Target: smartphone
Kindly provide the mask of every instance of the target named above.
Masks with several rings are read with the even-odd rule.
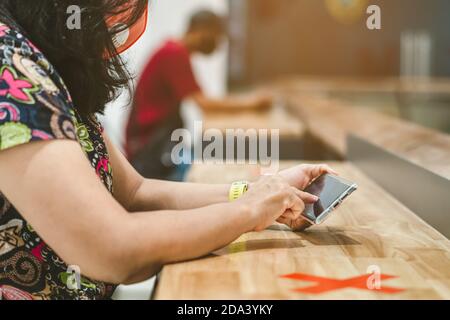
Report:
[[[328,174],[324,174],[313,181],[304,191],[319,197],[319,199],[316,203],[310,204],[306,204],[303,216],[306,220],[315,225],[320,224],[328,218],[331,212],[337,208],[344,200],[346,198],[358,188],[357,184],[336,176]]]

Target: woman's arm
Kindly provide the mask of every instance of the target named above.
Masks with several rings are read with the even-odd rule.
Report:
[[[169,209],[176,210],[191,209],[219,203],[224,203],[228,201],[229,185],[213,184],[202,184],[180,183],[156,180],[145,179],[137,173],[120,151],[114,145],[105,135],[105,140],[107,144],[114,172],[115,186],[115,197],[126,209],[132,212],[138,211],[159,210],[165,210]],[[323,164],[317,164],[313,165],[305,164],[296,166],[280,172],[279,175],[285,179],[291,186],[301,190],[305,189],[309,183],[317,177],[325,173],[338,174],[328,166]]]
[[[214,204],[225,203],[229,201],[228,196],[230,185],[218,184],[207,184],[176,182],[157,180],[152,180],[144,179],[140,187],[136,192],[130,210],[131,212],[153,210],[183,210],[192,209]]]
[[[129,283],[145,279],[154,274],[165,264],[202,256],[231,242],[244,232],[265,229],[284,213],[297,218],[305,207],[301,197],[308,199],[307,195],[299,194],[279,177],[267,178],[256,184],[246,195],[236,202],[213,205],[199,209],[184,211],[170,211],[142,212],[131,215],[112,197],[96,175],[77,142],[65,140],[50,141],[29,143],[0,152],[0,189],[3,193],[43,239],[66,263],[79,266],[83,275],[102,281],[114,283]]]
[[[131,212],[155,210],[184,210],[202,207],[213,204],[228,202],[229,185],[215,184],[201,184],[181,183],[157,180],[145,179],[133,168],[125,157],[109,139],[105,134],[104,136],[109,153],[114,175],[114,196],[122,205],[125,208]]]
[[[124,207],[131,212],[154,210],[184,210],[198,208],[213,204],[228,202],[228,194],[230,185],[216,184],[179,183],[167,181],[145,179],[134,169],[123,155],[105,135],[105,140],[110,154],[111,162],[114,172],[114,196]],[[279,173],[290,185],[300,190],[305,189],[312,180],[325,173],[338,174],[328,166],[323,164],[303,164],[284,170]]]

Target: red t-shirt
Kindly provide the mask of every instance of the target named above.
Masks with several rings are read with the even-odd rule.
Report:
[[[134,101],[134,106],[127,125],[126,134],[126,151],[130,159],[147,144],[151,137],[152,131],[158,124],[162,124],[171,117],[178,117],[181,103],[183,99],[192,94],[201,90],[195,78],[191,64],[189,51],[181,42],[170,40],[165,43],[151,58],[146,67],[137,86]]]

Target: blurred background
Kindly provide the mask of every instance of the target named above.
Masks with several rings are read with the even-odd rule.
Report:
[[[137,78],[151,55],[165,39],[182,35],[191,14],[200,9],[210,9],[226,17],[229,31],[228,40],[213,57],[194,56],[193,63],[197,78],[204,91],[213,96],[221,96],[229,90],[242,90],[252,86],[282,78],[300,76],[310,80],[308,84],[331,78],[352,77],[374,79],[390,77],[450,77],[450,2],[446,0],[372,0],[188,0],[152,0],[151,4],[149,26],[143,38],[126,53],[126,59]],[[450,132],[450,95],[444,90],[434,93],[409,92],[403,95],[387,90],[361,90],[327,90],[327,94],[348,100],[354,105],[374,109],[397,116],[446,132]],[[117,144],[123,146],[124,127],[129,110],[127,97],[123,96],[108,108],[104,120],[107,130]],[[366,26],[368,4],[377,4],[381,7],[382,30],[368,30]],[[201,113],[192,106],[186,108],[188,120],[201,118]]]
[[[366,0],[294,0],[232,0],[229,2],[231,39],[229,72],[231,84],[251,84],[259,81],[272,80],[274,76],[295,75],[382,77],[408,75],[446,77],[450,75],[450,21],[449,17],[450,2],[445,0],[397,0],[393,1],[387,0],[370,1]],[[382,20],[382,29],[375,31],[368,30],[365,26],[367,17],[366,10],[370,4],[376,4],[381,8]]]

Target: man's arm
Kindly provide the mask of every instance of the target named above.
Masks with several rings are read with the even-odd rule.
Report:
[[[172,51],[166,54],[162,63],[164,77],[171,88],[172,92],[178,100],[193,99],[202,109],[209,110],[224,110],[263,109],[269,108],[272,103],[272,98],[267,94],[256,93],[239,96],[231,96],[223,98],[213,98],[203,93],[194,75],[189,57],[179,51]]]

